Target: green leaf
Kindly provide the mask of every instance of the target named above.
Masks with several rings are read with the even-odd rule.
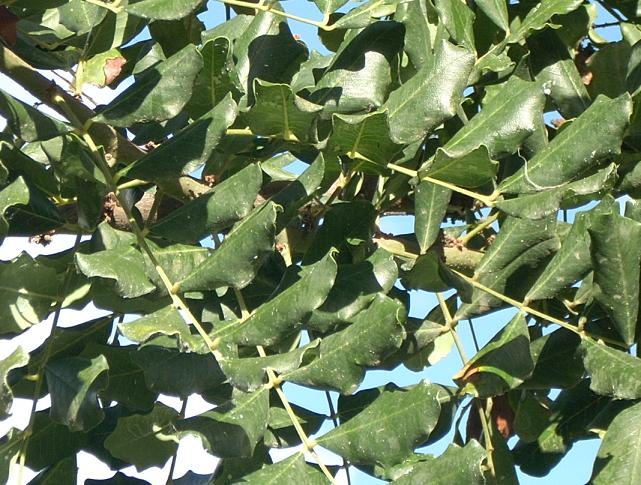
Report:
[[[293,421],[281,402],[279,403],[272,402],[269,412],[268,427],[265,434],[264,441],[267,446],[274,448],[285,448],[301,444],[301,439],[293,425]],[[311,436],[318,432],[320,428],[327,419],[327,415],[315,413],[294,404],[290,404],[293,411],[296,417],[304,431],[306,436]]]
[[[509,20],[506,0],[476,0],[475,4],[499,27],[506,32],[509,32]]]
[[[420,176],[426,176],[451,183],[460,186],[474,188],[484,185],[491,181],[495,177],[498,167],[498,162],[491,160],[487,147],[482,145],[468,153],[458,157],[449,155],[446,150],[439,148],[431,164],[420,171]]]
[[[318,470],[306,464],[303,454],[297,453],[291,457],[272,465],[267,465],[261,469],[243,477],[240,483],[258,485],[300,485],[298,484],[321,485],[327,483],[326,477]]]
[[[443,25],[447,30],[454,41],[459,45],[461,45],[473,52],[475,51],[475,44],[473,27],[475,15],[468,5],[463,1],[435,0],[434,4],[439,13],[439,17]]]
[[[115,285],[119,295],[126,298],[135,298],[149,293],[157,289],[149,280],[145,272],[144,259],[142,255],[135,247],[130,247],[109,249],[91,254],[76,253],[76,262],[80,271],[88,277],[97,277],[115,280]]]
[[[91,31],[93,27],[101,23],[107,14],[107,10],[98,6],[82,0],[70,0],[57,9],[61,24],[71,31],[77,34],[83,34]]]
[[[406,28],[404,49],[416,70],[433,61],[432,44],[432,40],[431,35],[435,30],[438,23],[438,16],[436,11],[431,3],[416,1],[412,1],[399,4],[393,19],[403,23]]]
[[[563,117],[572,118],[578,116],[588,108],[591,102],[587,89],[581,78],[576,65],[567,48],[557,34],[551,31],[546,31],[529,39],[527,44],[531,45],[533,69],[537,80],[545,84],[549,90],[552,99]]]
[[[52,268],[45,266],[34,260],[26,252],[9,262],[0,262],[0,335],[18,333],[44,320],[51,310],[51,304],[59,299],[56,271]]]
[[[534,365],[530,351],[530,343],[527,323],[524,315],[519,313],[486,345],[454,376],[454,380],[462,387],[461,391],[482,398],[497,396],[517,387],[525,381],[532,373]]]
[[[210,290],[225,286],[233,286],[237,288],[242,288],[246,286],[252,281],[265,257],[273,250],[275,225],[279,207],[269,201],[266,205],[256,209],[230,232],[223,242],[201,266],[190,274],[177,282],[174,289],[181,292],[199,290]]]
[[[94,122],[110,124],[116,126],[125,127],[137,122],[164,121],[172,118],[179,114],[191,97],[191,91],[196,77],[203,66],[203,61],[195,46],[189,45],[158,65],[151,68],[138,78],[136,82],[113,100],[101,113],[94,118]]]
[[[514,216],[538,219],[549,216],[557,212],[560,206],[577,206],[612,188],[615,184],[617,177],[617,165],[613,163],[591,175],[573,182],[531,194],[523,194],[518,197],[498,201],[496,205],[501,211]]]
[[[599,394],[613,397],[617,399],[641,399],[641,359],[632,356],[622,351],[611,348],[584,338],[580,347],[586,371],[591,378],[590,389]]]
[[[353,9],[337,20],[333,26],[337,29],[357,29],[366,27],[371,24],[374,20],[379,18],[393,15],[396,10],[397,6],[403,0],[370,0]]]
[[[302,365],[306,365],[318,356],[318,347],[321,339],[316,339],[304,347],[298,348],[287,353],[275,354],[264,357],[228,358],[221,360],[221,366],[223,371],[233,386],[244,391],[252,392],[267,384],[268,380],[267,370],[270,369],[280,374],[288,373],[297,369]]]
[[[397,267],[392,255],[383,249],[378,249],[364,261],[352,264],[343,264],[339,265],[335,281],[324,303],[314,310],[306,322],[306,328],[316,331],[325,332],[337,325],[346,323],[359,312],[368,306],[378,293],[385,294],[390,291],[396,280],[398,273]]]
[[[313,1],[319,9],[323,14],[323,15],[327,15],[333,13],[345,4],[348,3],[348,0],[307,0],[309,1]]]
[[[104,357],[108,365],[108,386],[100,392],[100,397],[106,401],[118,402],[131,409],[147,411],[152,408],[158,394],[149,390],[146,386],[142,368],[135,364],[132,359],[135,352],[135,346],[124,346],[118,347],[98,344],[91,342],[82,352],[81,357],[85,358]]]
[[[145,18],[153,20],[176,20],[185,17],[202,4],[202,0],[131,0],[125,8],[128,13]]]
[[[584,367],[578,349],[581,340],[577,335],[564,329],[559,329],[549,334],[538,338],[531,342],[530,351],[534,365],[534,369],[531,375],[522,386],[529,389],[571,388],[580,382],[584,373]]]
[[[441,410],[441,403],[449,401],[450,395],[440,386],[423,381],[409,388],[399,388],[393,385],[387,387],[359,413],[347,420],[341,420],[341,424],[316,440],[322,446],[357,464],[380,464],[385,467],[399,463],[417,447],[424,443],[437,424]],[[347,400],[359,400],[358,393]],[[339,401],[339,415],[341,412],[341,402]]]
[[[17,137],[27,142],[32,142],[50,139],[67,133],[69,129],[65,124],[48,116],[40,111],[0,90],[0,113],[7,121],[8,128]]]
[[[577,8],[582,4],[582,0],[553,0],[551,1],[542,1],[530,10],[521,23],[514,28],[506,40],[511,43],[521,41],[527,37],[534,31],[543,29],[549,25],[553,25],[552,20],[552,16],[569,13]]]
[[[54,421],[65,424],[73,431],[87,431],[98,425],[104,418],[104,413],[97,402],[97,393],[107,387],[108,383],[107,372],[109,368],[107,360],[101,355],[93,359],[74,357],[49,362],[45,368],[48,388],[51,398],[51,416]]]
[[[323,74],[310,96],[310,101],[325,106],[325,112],[353,113],[360,111],[370,111],[383,105],[393,82],[393,78],[395,58],[402,49],[404,28],[401,23],[391,22],[376,22],[346,39]]]
[[[247,101],[252,102],[254,80],[259,79],[273,83],[289,83],[302,62],[307,59],[308,53],[307,48],[294,38],[286,21],[281,17],[270,12],[259,11],[255,13],[248,25],[240,28],[240,34],[233,44],[233,52],[236,63],[235,73],[239,89],[249,95]],[[276,2],[271,4],[277,9],[281,6]]]
[[[153,346],[146,346],[131,354],[131,360],[142,369],[147,388],[158,393],[181,397],[185,399],[193,393],[201,394],[206,391],[220,386],[225,379],[219,366],[211,354],[182,353],[176,350]]]
[[[105,440],[105,448],[115,457],[134,465],[138,471],[154,466],[163,466],[168,459],[175,453],[178,445],[174,427],[178,414],[175,410],[158,402],[149,414],[141,415],[134,415],[119,418],[116,427]]]
[[[250,394],[235,390],[233,400],[205,413],[178,422],[177,427],[181,434],[195,434],[201,437],[205,446],[217,457],[250,457],[266,430],[269,410],[269,391],[266,387],[262,387]]]
[[[335,389],[344,394],[352,393],[363,379],[366,367],[375,366],[400,346],[405,336],[405,332],[401,323],[405,320],[405,308],[397,301],[379,294],[367,309],[360,312],[353,319],[351,325],[339,332],[329,335],[321,341],[318,358],[307,365],[291,372],[283,374],[283,378],[292,382],[324,389]]]
[[[191,340],[191,335],[189,328],[180,314],[172,304],[157,311],[147,314],[140,318],[130,322],[122,323],[118,325],[119,330],[126,339],[139,343],[144,343],[156,336],[161,335],[173,337],[177,338],[179,348],[186,348]]]
[[[641,223],[619,215],[618,211],[598,216],[589,229],[590,238],[592,245],[592,262],[594,269],[595,298],[607,313],[624,342],[629,345],[634,344],[635,332],[639,310],[639,284],[641,256]]]
[[[17,205],[25,205],[29,203],[30,195],[30,191],[23,177],[19,177],[0,191],[0,245],[9,229],[9,222],[5,217],[5,213],[8,209]]]
[[[544,91],[540,83],[524,81],[513,74],[505,83],[500,85],[500,92],[493,95],[483,106],[482,110],[448,140],[442,149],[454,158],[471,152],[482,145],[486,146],[490,156],[494,157],[515,152],[519,147],[535,130],[544,108],[545,102]]]
[[[123,173],[130,177],[156,181],[186,173],[192,172],[204,164],[236,118],[237,106],[229,94],[210,111],[183,129],[170,139],[166,141],[142,158],[125,169]]]
[[[598,484],[633,484],[641,481],[641,426],[641,402],[624,410],[614,418],[606,433],[597,455],[590,483]]]
[[[427,181],[421,181],[415,188],[415,220],[414,227],[421,253],[425,253],[436,241],[440,233],[442,223],[447,212],[452,194],[451,190]]]
[[[194,83],[193,96],[186,107],[193,118],[200,117],[219,103],[229,93],[236,94],[237,90],[232,80],[233,61],[231,49],[231,40],[225,37],[216,37],[212,39],[207,39],[203,36],[203,45],[200,49],[204,64],[202,71],[198,75]]]
[[[416,463],[411,464],[408,471],[393,481],[393,485],[408,485],[418,483],[428,483],[436,485],[445,485],[455,483],[476,484],[480,485],[485,483],[481,469],[481,463],[486,457],[485,449],[475,441],[471,441],[464,448],[456,445],[450,445],[440,458],[427,456]]]
[[[56,484],[73,482],[76,478],[78,473],[78,468],[76,460],[76,456],[70,456],[54,464],[37,475],[30,483],[33,485],[56,485]]]
[[[8,483],[10,467],[16,456],[20,451],[22,442],[22,433],[15,428],[11,428],[6,435],[0,438],[0,480],[4,483]]]
[[[261,345],[270,346],[274,345],[293,333],[299,330],[304,319],[324,302],[335,281],[337,270],[337,266],[331,250],[323,259],[314,264],[303,266],[298,280],[293,283],[287,281],[287,275],[279,288],[275,290],[274,295],[270,300],[264,303],[248,318],[240,322],[233,322],[221,332],[215,331],[214,336],[222,338],[230,338],[235,343],[247,346],[254,346]]]
[[[462,100],[463,92],[474,64],[474,55],[467,48],[457,47],[442,39],[437,45],[433,64],[426,64],[408,81],[391,93],[384,107],[388,109],[389,124],[393,140],[402,143],[409,143],[423,138],[446,120],[455,115],[457,107]]]
[[[387,163],[391,162],[400,151],[402,147],[391,140],[387,117],[386,113],[377,111],[363,115],[347,115],[333,114],[332,119],[333,130],[328,142],[327,153],[338,154],[344,154],[353,159],[357,160],[355,167],[359,167],[361,163],[372,162],[385,167]]]
[[[296,141],[307,142],[314,141],[312,131],[313,121],[322,107],[308,101],[294,94],[290,86],[285,84],[277,84],[255,79],[254,84],[255,103],[244,116],[253,133],[264,136],[278,136],[287,141]]]
[[[11,354],[0,361],[0,419],[8,419],[13,400],[13,395],[8,381],[8,377],[11,370],[25,366],[29,361],[29,355],[20,347],[19,347],[11,353]]]
[[[498,188],[503,193],[529,193],[554,188],[575,180],[582,172],[602,160],[620,152],[622,137],[631,113],[631,100],[627,94],[615,99],[599,96],[590,107],[568,127],[560,131],[554,139],[513,175],[504,180]],[[587,132],[592,133],[590,137],[584,137]]]

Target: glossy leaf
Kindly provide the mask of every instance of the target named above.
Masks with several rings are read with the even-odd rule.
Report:
[[[231,338],[235,343],[252,346],[261,345],[271,346],[298,330],[307,316],[324,302],[336,279],[337,266],[331,250],[325,258],[314,264],[303,267],[298,280],[288,285],[286,280],[282,282],[282,288],[276,288],[274,297],[261,305],[250,317],[240,322],[234,322],[224,329],[222,333],[217,332],[213,335],[222,338]]]
[[[472,441],[463,448],[451,444],[440,457],[428,457],[409,466],[407,472],[395,479],[392,483],[396,485],[407,485],[415,483],[429,483],[446,485],[452,483],[480,484],[485,483],[481,471],[481,463],[485,458],[485,451],[476,441]]]
[[[137,162],[126,169],[125,173],[130,177],[156,181],[169,177],[191,172],[206,162],[214,149],[236,117],[237,107],[231,96],[227,96],[211,110],[182,130],[169,140],[163,143]]]
[[[108,383],[107,372],[109,368],[106,358],[102,355],[90,360],[78,357],[72,357],[48,363],[46,367],[47,386],[51,396],[51,415],[53,420],[66,425],[73,431],[86,431],[98,425],[104,419],[104,414],[97,401],[97,393],[106,388]]]
[[[539,152],[514,174],[503,181],[499,187],[502,193],[529,193],[554,188],[575,180],[579,174],[597,162],[620,152],[622,134],[627,124],[631,111],[630,97],[626,95],[611,100],[602,96],[597,98],[591,106],[567,128],[561,131],[544,149]],[[582,135],[596,125],[605,127],[587,139]]]
[[[641,366],[641,359],[632,356],[622,351],[610,347],[585,339],[581,343],[581,351],[586,372],[591,376],[590,387],[594,392],[619,399],[638,399],[641,394],[641,379],[639,379]]]
[[[598,216],[589,230],[592,247],[592,262],[594,269],[595,298],[606,311],[612,320],[614,325],[626,344],[631,345],[634,341],[639,309],[639,281],[641,257],[641,223],[618,215],[618,213],[611,213]]]
[[[275,464],[268,465],[261,469],[243,477],[241,483],[245,484],[264,485],[272,485],[276,484],[283,485],[296,485],[302,483],[313,485],[320,485],[326,483],[326,477],[319,471],[306,464],[304,457],[300,454],[294,454],[293,456]]]
[[[471,51],[475,51],[475,44],[473,26],[475,15],[469,6],[464,2],[441,0],[436,0],[434,3],[442,23],[456,43],[465,47]]]
[[[215,289],[224,286],[231,286],[242,288],[251,282],[265,257],[273,250],[273,241],[277,214],[279,210],[278,206],[270,202],[264,206],[254,210],[251,214],[237,225],[228,235],[221,246],[197,269],[176,283],[176,289],[182,292],[186,291]]]
[[[364,464],[380,464],[386,467],[399,463],[426,440],[436,425],[441,411],[441,402],[449,401],[449,396],[442,387],[423,381],[410,388],[399,388],[392,386],[381,391],[379,395],[359,413],[348,420],[342,421],[340,425],[317,440],[320,445],[342,456],[353,463]],[[370,446],[373,441],[378,444],[374,447]],[[357,393],[350,399],[358,399]]]
[[[425,65],[408,81],[399,88],[391,93],[385,105],[388,111],[390,131],[395,142],[408,143],[422,138],[456,113],[456,109],[462,98],[463,92],[474,63],[474,56],[470,51],[464,48],[455,46],[448,42],[443,40],[437,46],[435,54],[434,65]]]
[[[164,121],[174,117],[181,111],[189,100],[193,84],[196,76],[203,66],[203,60],[193,45],[184,48],[165,61],[147,71],[131,86],[112,101],[93,121],[107,123],[117,126],[128,126],[135,122]]]
[[[369,307],[355,316],[350,326],[323,339],[320,345],[318,358],[305,366],[283,375],[285,379],[293,382],[325,389],[335,389],[345,394],[353,392],[364,377],[364,367],[376,365],[387,355],[399,347],[405,335],[402,323],[405,317],[405,310],[400,303],[387,297],[378,295]]]

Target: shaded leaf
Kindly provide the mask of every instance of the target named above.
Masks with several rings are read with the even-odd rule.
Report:
[[[107,372],[109,368],[107,361],[103,355],[91,359],[72,357],[54,361],[47,364],[45,369],[48,389],[51,396],[51,416],[54,421],[65,424],[73,431],[87,431],[98,425],[104,418],[104,414],[97,400],[97,394],[108,386],[108,377]]]
[[[443,149],[438,149],[433,162],[420,172],[420,176],[426,176],[451,183],[460,186],[473,188],[481,186],[486,184],[492,180],[496,174],[498,167],[498,163],[490,158],[487,147],[483,145],[459,157],[452,157]]]
[[[581,340],[577,335],[564,329],[558,329],[551,333],[538,338],[531,342],[530,351],[534,365],[533,373],[521,386],[530,389],[570,388],[578,384],[584,374],[584,367],[578,350]]]
[[[9,95],[3,91],[0,91],[0,113],[7,121],[8,127],[15,136],[27,142],[32,142],[50,139],[59,136],[68,132],[69,128],[63,123],[48,116],[37,109]]]
[[[13,399],[13,395],[9,386],[8,377],[11,370],[25,366],[29,361],[29,355],[20,347],[19,347],[9,355],[0,361],[0,419],[5,419],[9,417]]]
[[[414,227],[421,253],[424,253],[436,242],[441,230],[441,225],[448,209],[452,193],[451,190],[427,181],[421,181],[415,188],[415,220]]]
[[[462,387],[461,392],[469,393],[477,397],[484,398],[500,395],[522,384],[532,373],[534,365],[530,351],[530,343],[527,323],[524,315],[519,313],[473,357],[468,362],[463,369],[454,376],[454,380]]]
[[[158,402],[149,414],[143,415],[135,415],[119,418],[115,430],[105,439],[105,447],[113,456],[134,465],[138,471],[154,466],[162,466],[176,452],[178,439],[175,435],[174,423],[179,415],[176,411]]]
[[[291,457],[272,465],[268,465],[257,471],[243,477],[239,483],[261,485],[297,485],[303,483],[313,485],[319,485],[327,483],[327,478],[318,470],[306,464],[304,457],[299,452]]]
[[[598,452],[592,475],[591,483],[597,484],[633,484],[641,480],[641,447],[639,443],[641,432],[640,426],[641,420],[641,402],[625,410],[614,418],[607,431]]]
[[[25,205],[29,203],[30,195],[29,188],[22,177],[19,177],[0,191],[0,244],[2,242],[9,229],[9,222],[5,217],[5,212],[12,207],[19,205]]]
[[[476,4],[498,27],[507,32],[509,31],[509,21],[506,0],[477,0]]]
[[[133,15],[155,20],[175,20],[186,16],[196,9],[200,5],[202,4],[202,0],[131,0],[126,7],[126,11]]]
[[[507,38],[507,42],[518,42],[524,39],[534,31],[543,29],[552,23],[552,17],[555,15],[565,14],[577,9],[582,2],[579,0],[555,0],[551,1],[542,1],[531,9],[522,21],[510,34]]]
[[[172,304],[154,312],[149,313],[138,319],[128,322],[119,324],[118,327],[123,336],[129,340],[139,343],[144,343],[156,336],[160,335],[176,337],[180,348],[186,348],[191,339],[191,335],[189,328],[180,314]]]
[[[456,43],[465,47],[471,51],[475,51],[475,44],[473,26],[475,18],[475,14],[465,2],[442,0],[435,0],[434,4],[439,13],[439,17],[443,25]]]

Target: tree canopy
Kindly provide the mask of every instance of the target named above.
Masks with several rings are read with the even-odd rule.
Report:
[[[292,2],[224,0],[226,17],[208,30],[200,18],[217,3],[198,0],[0,0],[0,71],[39,100],[31,106],[4,87],[0,92],[0,114],[8,123],[0,135],[0,240],[21,235],[43,244],[63,233],[77,236],[73,248],[51,255],[0,261],[0,339],[11,340],[48,318],[53,322],[50,336],[32,353],[20,347],[0,362],[0,420],[9,416],[14,397],[33,401],[29,424],[0,438],[0,482],[7,482],[11,465],[40,472],[32,483],[76,483],[78,451],[85,450],[118,471],[132,464],[139,470],[171,462],[170,483],[179,439],[194,434],[220,462],[212,476],[188,475],[172,483],[329,483],[341,468],[359,470],[395,484],[517,484],[516,469],[544,477],[580,439],[603,438],[590,479],[594,484],[641,484],[641,393],[640,326],[641,212],[641,8],[636,1],[528,0],[314,0],[317,18],[302,18],[287,9]],[[515,310],[492,339],[473,347],[462,344],[458,324],[479,325],[474,319],[507,307]],[[415,384],[376,387],[363,388],[365,373],[401,367],[415,371]],[[308,387],[329,404],[325,415],[290,403],[286,383]],[[215,407],[190,417],[158,401],[159,394],[186,399],[196,393]],[[452,351],[460,354],[461,369],[446,382],[430,382],[423,373]],[[76,325],[63,325],[64,312],[91,304],[108,314]],[[438,304],[423,316],[409,316],[410,290],[434,295]],[[325,52],[312,51],[291,29],[299,21],[316,27]],[[385,234],[380,222],[390,215],[412,216],[414,230],[406,234]],[[84,91],[89,84],[120,91],[108,105],[94,105]],[[450,446],[438,457],[424,452],[425,446],[446,438]],[[147,483],[119,472],[112,479],[87,483]],[[271,450],[298,446],[299,451],[276,463]],[[343,458],[342,468],[323,463],[326,450]],[[37,401],[49,395],[51,407],[36,411]]]

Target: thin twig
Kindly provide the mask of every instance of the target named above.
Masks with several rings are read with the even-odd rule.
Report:
[[[279,16],[311,25],[326,31],[334,30],[334,25],[328,25],[328,18],[323,19],[323,21],[316,21],[273,8],[272,4],[253,3],[248,1],[236,0],[217,0],[228,5],[243,7],[253,9],[257,11],[269,12]]]
[[[178,448],[176,450],[172,456],[171,462],[166,483],[166,485],[171,485],[173,482],[173,476],[177,460]],[[184,418],[188,401],[188,396],[183,400],[179,414],[180,419]]]

